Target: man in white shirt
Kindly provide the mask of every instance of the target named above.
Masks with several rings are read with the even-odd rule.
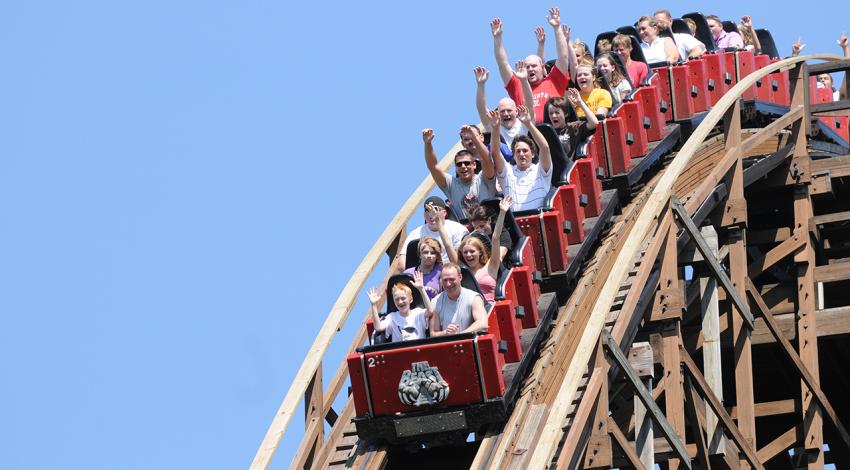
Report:
[[[679,50],[681,59],[686,60],[690,57],[699,57],[706,52],[706,46],[692,35],[684,33],[673,33],[674,40]],[[672,17],[669,10],[663,9],[655,12],[654,17],[664,25],[672,34]]]
[[[437,211],[440,218],[444,218],[446,214],[446,204],[439,196],[432,196],[425,200],[425,224],[415,228],[409,233],[402,246],[399,253],[396,258],[396,263],[395,267],[398,273],[402,271],[406,268],[406,252],[408,244],[413,240],[420,239],[424,236],[428,236],[441,241],[441,236],[439,232],[438,217],[433,215],[428,212],[427,207],[432,206]],[[451,240],[453,247],[442,246],[442,260],[444,264],[450,262],[446,250],[449,249],[457,249],[464,237],[468,232],[467,228],[462,224],[449,220],[444,220],[444,226]]]

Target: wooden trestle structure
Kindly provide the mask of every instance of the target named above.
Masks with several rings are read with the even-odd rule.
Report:
[[[467,450],[467,460],[449,452],[424,452],[404,466],[499,468],[654,468],[756,468],[760,469],[821,468],[832,461],[839,468],[850,468],[850,382],[841,365],[850,363],[850,290],[850,206],[850,156],[836,151],[837,146],[814,145],[812,121],[821,116],[849,115],[850,101],[809,105],[809,75],[849,69],[850,62],[828,54],[785,59],[744,78],[715,105],[667,165],[640,190],[613,223],[558,316],[507,422],[491,429]],[[266,469],[285,429],[304,398],[307,430],[290,468],[380,468],[396,466],[390,449],[358,440],[350,420],[354,409],[350,400],[338,414],[330,407],[348,377],[344,359],[324,392],[321,383],[323,355],[331,338],[346,319],[363,284],[385,251],[391,256],[405,235],[404,225],[433,187],[428,177],[399,212],[347,285],[320,333],[268,432],[251,468]],[[787,112],[760,128],[742,128],[743,93],[768,74],[788,69],[791,79],[791,105]],[[351,351],[365,342],[363,326],[351,344]],[[331,430],[325,439],[324,422]]]

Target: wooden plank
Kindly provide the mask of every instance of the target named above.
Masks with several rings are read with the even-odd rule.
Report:
[[[698,388],[706,402],[711,408],[721,421],[728,432],[739,449],[744,455],[748,463],[752,466],[758,469],[764,470],[763,465],[759,462],[754,449],[743,436],[735,423],[711,391],[703,376],[690,356],[682,347],[681,352],[681,356],[685,369],[693,381],[692,383]]]
[[[843,262],[821,266],[816,266],[814,269],[814,282],[820,282],[825,283],[841,281],[850,279],[850,262]]]
[[[796,442],[798,430],[796,425],[794,426],[757,451],[758,458],[761,462],[766,463],[780,453],[784,452]]]
[[[807,237],[808,236],[799,230],[796,230],[791,237],[772,249],[762,257],[750,264],[747,270],[749,278],[754,278],[774,265],[786,257],[792,254],[805,245]]]
[[[755,404],[755,416],[756,418],[775,415],[795,413],[799,408],[795,399],[788,399],[782,400],[758,403]],[[737,419],[737,408],[733,406],[727,410],[733,419]]]
[[[680,333],[678,320],[666,321],[661,333],[663,358],[662,362],[667,383],[665,390],[665,409],[667,418],[673,431],[685,442],[685,410],[684,395],[682,386],[683,382],[679,355]],[[671,470],[677,469],[679,465],[678,459],[670,458],[667,467]]]
[[[748,231],[747,236],[748,245],[761,244],[766,244],[779,243],[791,237],[792,232],[790,227],[779,227],[777,228],[767,229],[756,231],[752,230]]]
[[[686,410],[691,427],[693,437],[696,441],[697,447],[697,460],[701,469],[706,470],[711,470],[711,465],[709,455],[709,448],[706,442],[706,435],[704,432],[704,423],[702,415],[698,409],[698,404],[701,400],[691,382],[690,378],[684,375],[684,388],[687,394],[688,399],[686,405]],[[720,433],[722,436],[722,429]]]
[[[811,170],[815,173],[829,172],[831,178],[838,178],[850,176],[850,155],[844,156],[813,160],[811,163]]]
[[[646,470],[644,466],[631,444],[613,419],[614,418],[608,418],[608,428],[610,433],[631,465],[637,470]]]
[[[624,238],[615,258],[616,262],[609,272],[600,289],[596,291],[588,321],[581,331],[581,335],[560,384],[555,386],[555,399],[552,403],[550,414],[529,464],[532,468],[543,468],[550,462],[562,434],[561,426],[567,415],[581,376],[594,350],[600,334],[604,327],[606,315],[631,267],[631,262],[638,253],[645,238],[657,224],[660,215],[667,204],[675,182],[688,166],[692,157],[709,135],[728,109],[757,81],[774,72],[806,60],[818,59],[835,60],[837,56],[827,54],[788,58],[762,68],[746,77],[724,95],[708,113],[662,174],[646,200],[641,206],[630,230],[621,234]],[[695,211],[711,192],[721,177],[718,168],[694,190],[688,202],[688,209]]]
[[[842,100],[838,101],[835,101],[823,103],[819,103],[810,105],[810,114],[817,116],[823,116],[827,115],[834,116],[843,116],[847,114],[838,112],[845,110],[850,109],[850,100]]]
[[[850,434],[842,423],[828,399],[819,386],[818,376],[810,370],[801,357],[797,355],[789,341],[783,336],[777,325],[766,311],[766,305],[749,278],[746,279],[746,289],[756,304],[764,319],[774,336],[781,345],[784,353],[791,361],[805,386],[811,391],[811,400],[817,402],[832,422],[847,447],[850,448]]]
[[[842,222],[850,220],[850,211],[843,211],[845,212],[840,212],[815,216],[812,217],[811,222],[812,225],[821,225],[825,224],[838,222]]]
[[[760,144],[769,138],[773,137],[783,129],[801,118],[805,115],[805,107],[801,105],[790,106],[789,112],[776,119],[772,122],[742,142],[740,140],[740,121],[737,124],[738,137],[731,146],[728,144],[730,141],[727,137],[727,149],[740,145],[739,149],[742,155],[748,155]],[[740,120],[740,113],[738,113],[738,119]]]
[[[700,302],[702,321],[703,345],[703,364],[707,383],[719,400],[723,399],[722,363],[720,337],[719,310],[717,291],[717,281],[713,276],[699,278],[700,294]],[[721,454],[725,451],[725,438],[719,426],[717,417],[707,409],[705,418],[709,456]],[[718,248],[718,240],[716,230],[711,226],[701,227],[701,233],[712,255],[716,259]]]
[[[653,399],[651,394],[644,385],[638,375],[630,365],[626,357],[608,332],[603,330],[602,335],[606,349],[610,355],[616,362],[624,373],[637,395],[676,453],[686,468],[691,468],[691,462],[685,445],[670,424]]]
[[[808,70],[808,75],[811,76],[826,73],[845,71],[850,67],[850,59],[841,59],[832,61],[809,65]]]
[[[312,377],[318,368],[332,340],[342,328],[356,302],[364,284],[379,263],[390,244],[404,238],[399,236],[412,216],[434,187],[434,182],[429,173],[420,184],[387,226],[381,235],[355,270],[325,320],[289,388],[266,433],[250,466],[250,470],[265,470],[277,450],[292,417]],[[463,147],[459,140],[447,153],[439,163],[438,167],[446,172],[453,163],[454,154]]]
[[[592,411],[592,407],[578,407],[578,413],[574,418],[562,447],[563,451],[559,456],[557,463],[557,467],[561,469],[565,468],[571,459],[578,459],[582,452],[578,445],[581,437],[585,429],[581,424],[586,423]],[[586,388],[582,398],[594,401],[599,394],[602,382],[608,379],[603,375],[603,368],[597,366],[592,372]],[[517,461],[514,465],[518,468],[525,468],[524,462]]]
[[[594,414],[590,427],[590,436],[586,447],[584,469],[611,468],[613,463],[613,455],[610,435],[608,430],[609,404],[608,363],[604,353],[604,348],[600,340],[598,344],[595,359],[595,365],[601,369],[602,380],[597,397]]]

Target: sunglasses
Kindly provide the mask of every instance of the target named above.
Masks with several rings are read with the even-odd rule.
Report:
[[[469,166],[473,166],[476,164],[472,161],[458,161],[460,162],[455,162],[455,166],[459,168],[462,167]]]

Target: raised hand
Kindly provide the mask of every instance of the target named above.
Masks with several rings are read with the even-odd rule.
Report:
[[[577,104],[579,100],[581,100],[580,94],[578,90],[575,88],[567,88],[567,97],[575,104]]]
[[[488,111],[489,123],[492,129],[497,129],[497,128],[501,123],[501,119],[499,114],[497,110],[490,110]]]
[[[500,201],[499,205],[500,211],[505,213],[511,208],[512,204],[512,197],[509,195],[507,195]]]
[[[571,27],[570,26],[566,24],[562,24],[561,27],[565,37],[565,38],[568,44],[570,40]]]
[[[485,84],[489,76],[489,72],[485,67],[478,66],[473,69],[475,74],[476,83],[481,84]]]
[[[550,25],[554,28],[558,28],[561,24],[560,14],[560,10],[557,6],[549,9],[547,20]]]
[[[514,75],[520,80],[528,80],[528,74],[525,61],[521,60],[515,64]]]
[[[806,46],[806,44],[801,43],[801,38],[798,37],[797,41],[796,42],[792,44],[792,56],[796,56],[800,54],[800,53]]]
[[[437,226],[440,227],[444,224],[445,218],[445,212],[441,210],[436,206],[429,204],[425,206],[426,216],[432,219],[436,222]]]
[[[502,32],[502,21],[500,18],[496,18],[491,21],[490,25],[491,27],[491,31],[494,37],[496,37],[501,36]]]
[[[422,136],[423,142],[428,143],[432,142],[432,141],[434,137],[434,133],[433,129],[429,128],[427,128],[422,130]]]
[[[380,301],[383,293],[382,290],[376,287],[372,287],[367,291],[367,295],[372,305],[377,305]]]
[[[848,48],[848,37],[843,31],[837,41],[837,44],[841,47],[845,49]]]
[[[746,15],[742,17],[741,21],[742,25],[752,31],[753,29],[752,20],[750,16]]]
[[[531,125],[530,121],[530,117],[528,109],[525,105],[518,105],[517,108],[517,117],[527,128]]]
[[[544,44],[545,42],[546,36],[545,29],[539,26],[535,28],[535,33],[538,44]]]
[[[414,270],[413,277],[412,285],[418,290],[422,290],[424,289],[424,285],[423,276],[421,272],[417,270]]]

